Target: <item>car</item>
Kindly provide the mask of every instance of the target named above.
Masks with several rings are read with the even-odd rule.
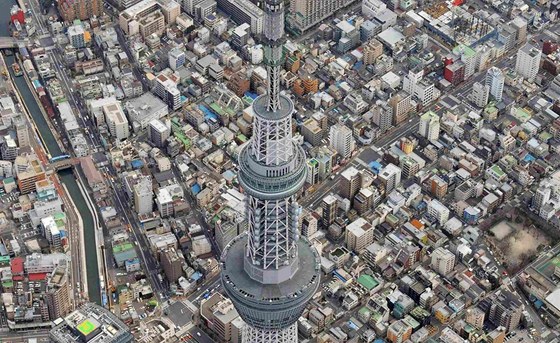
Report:
[[[199,333],[198,331],[196,332],[197,336],[201,337],[200,331]]]

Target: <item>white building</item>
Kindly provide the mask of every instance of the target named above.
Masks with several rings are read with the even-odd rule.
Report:
[[[358,252],[364,249],[368,246],[373,243],[374,236],[373,233],[374,233],[373,226],[363,218],[359,217],[351,223],[346,227],[346,233],[345,242],[348,249],[353,251]]]
[[[429,111],[424,114],[420,117],[419,134],[422,136],[431,141],[435,141],[439,139],[440,125],[440,118],[434,111]]]
[[[489,86],[489,92],[497,102],[500,102],[502,99],[504,85],[505,81],[505,77],[500,69],[496,67],[491,67],[487,72],[485,82],[486,85]]]
[[[432,252],[431,257],[431,265],[433,269],[441,275],[448,275],[454,269],[455,265],[455,255],[448,250],[439,246],[437,249]]]
[[[394,189],[400,185],[401,179],[402,169],[391,163],[384,167],[381,171],[378,177],[379,177],[381,181],[385,186],[385,193],[388,194]]]
[[[332,126],[329,133],[329,145],[334,149],[344,158],[348,158],[355,149],[355,143],[352,130],[346,126],[341,124],[337,124]]]
[[[121,141],[127,139],[129,135],[129,124],[127,119],[119,103],[117,102],[103,106],[103,111],[108,128],[110,133],[117,141]]]
[[[479,83],[480,82],[475,82],[472,87],[472,100],[475,105],[479,107],[485,107],[488,103],[490,91],[490,87],[488,85]]]
[[[435,100],[439,95],[439,91],[434,84],[427,81],[423,79],[424,70],[420,68],[416,69],[411,69],[408,74],[404,76],[403,81],[403,90],[413,96],[421,102],[422,106],[426,106]]]
[[[151,213],[153,210],[153,202],[152,179],[148,176],[143,176],[134,186],[134,206],[136,211],[139,215]]]
[[[537,48],[527,43],[525,46],[518,50],[515,68],[516,73],[526,79],[530,82],[534,81],[539,69],[542,52]]]
[[[432,199],[428,205],[427,210],[428,214],[439,222],[440,225],[443,225],[448,221],[450,212],[448,208],[439,201],[435,199]]]
[[[185,64],[186,60],[186,56],[184,51],[176,47],[176,48],[171,49],[168,54],[168,58],[169,64],[171,69],[176,70]]]

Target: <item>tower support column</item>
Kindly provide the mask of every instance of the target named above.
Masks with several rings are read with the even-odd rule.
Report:
[[[260,329],[253,327],[249,325],[245,325],[242,332],[242,343],[294,343],[298,342],[298,337],[297,322],[296,322],[286,328],[278,330],[268,330]]]

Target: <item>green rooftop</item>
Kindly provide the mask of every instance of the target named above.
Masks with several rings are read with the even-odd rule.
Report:
[[[379,285],[379,282],[376,280],[371,276],[366,274],[362,274],[357,280],[358,283],[364,287],[369,291],[370,291]]]
[[[476,52],[471,48],[463,44],[460,44],[453,49],[453,53],[457,55],[464,55],[467,57],[472,57],[476,55]]]
[[[551,260],[551,262],[554,266],[559,267],[560,267],[560,254],[558,255]]]
[[[91,321],[87,319],[86,320],[79,324],[78,324],[77,328],[80,333],[84,336],[87,336],[92,332],[97,329],[97,325],[95,324]]]
[[[369,316],[371,312],[368,308],[364,306],[365,307],[360,308],[359,312],[358,310],[359,315],[363,316],[364,317],[369,317]]]
[[[496,165],[493,165],[491,168],[491,170],[499,177],[501,177],[505,174],[504,173],[500,166]]]
[[[126,243],[118,245],[117,245],[113,247],[113,253],[117,253],[125,251],[132,249],[133,249],[133,245],[130,243]]]

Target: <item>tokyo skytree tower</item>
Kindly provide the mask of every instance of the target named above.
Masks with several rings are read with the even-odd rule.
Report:
[[[304,184],[306,177],[305,154],[292,138],[292,117],[294,105],[290,98],[280,94],[280,73],[283,61],[284,27],[284,0],[266,0],[264,6],[265,15],[264,28],[265,63],[268,75],[268,93],[260,96],[253,102],[254,117],[252,138],[240,153],[239,160],[240,169],[238,177],[247,198],[247,208],[248,232],[232,240],[225,249],[222,256],[222,284],[238,312],[247,325],[242,336],[243,343],[254,343],[297,342],[297,320],[301,315],[306,305],[320,285],[320,262],[318,254],[308,241],[300,237],[297,226],[301,208],[296,201],[296,195]]]

